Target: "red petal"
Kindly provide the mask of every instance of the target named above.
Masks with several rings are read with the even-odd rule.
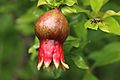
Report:
[[[39,60],[37,68],[38,68],[39,71],[44,61],[45,67],[49,67],[50,64],[52,60],[52,56],[53,57],[53,61],[56,68],[58,68],[60,63],[61,61],[61,63],[65,68],[69,69],[69,66],[68,65],[64,63],[64,56],[62,47],[62,43],[59,42],[54,40],[50,40],[46,39],[48,40],[41,40],[41,42],[38,57],[39,55]]]
[[[38,66],[37,67],[39,71],[43,63],[43,57],[44,55],[43,48],[40,46],[38,54]]]
[[[44,61],[45,67],[49,67],[50,63],[51,63],[54,49],[54,40],[48,40],[44,41],[41,45],[42,49],[43,47],[44,55]]]
[[[53,56],[53,61],[55,65],[56,68],[60,67],[59,66],[61,53],[60,51],[62,47],[61,46],[59,42],[58,44],[57,40],[55,43]]]

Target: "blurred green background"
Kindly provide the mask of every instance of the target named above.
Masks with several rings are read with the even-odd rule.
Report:
[[[58,71],[54,71],[54,73],[47,72],[40,70],[42,71],[37,71],[36,67],[37,63],[37,51],[33,54],[28,53],[28,49],[34,44],[34,37],[35,39],[34,31],[33,26],[34,28],[34,24],[38,17],[46,11],[47,10],[43,8],[39,9],[36,7],[37,1],[33,0],[0,0],[0,80],[54,80],[52,79],[59,80],[120,80],[120,60],[118,60],[114,63],[108,65],[90,68],[90,70],[79,69],[79,68],[75,66],[75,65],[67,55],[69,55],[69,49],[73,51],[71,54],[79,53],[83,53],[85,54],[81,54],[84,58],[85,62],[90,66],[95,62],[87,57],[92,53],[98,53],[96,52],[103,53],[99,51],[104,47],[108,45],[112,45],[113,46],[105,50],[112,50],[117,49],[118,53],[117,57],[120,57],[120,46],[120,36],[119,36],[112,34],[105,33],[101,31],[87,30],[82,27],[79,29],[74,29],[79,25],[83,26],[86,15],[84,14],[85,13],[68,15],[67,18],[69,22],[71,27],[71,31],[70,35],[75,36],[77,35],[74,35],[78,33],[80,34],[82,33],[81,37],[83,38],[79,44],[74,41],[73,41],[71,45],[74,46],[72,49],[69,43],[68,45],[66,40],[64,48],[65,50],[65,55],[67,59],[66,62],[70,65],[70,69],[64,72]],[[110,9],[117,11],[120,11],[120,1],[118,0],[110,0],[107,4],[103,6],[102,11],[104,11]],[[77,0],[82,3],[80,4],[83,5],[87,5],[87,0]],[[118,22],[120,25],[120,17],[114,17]],[[89,6],[85,8],[87,9],[91,8]],[[112,56],[116,53],[111,53],[113,54],[109,56]],[[99,62],[101,63],[100,65],[104,64],[103,62]],[[81,47],[79,51],[78,44],[80,48]],[[57,74],[60,72],[61,74],[62,75]],[[109,54],[107,56],[103,58],[103,59],[107,57]],[[76,31],[79,30],[81,31]],[[84,44],[84,49],[83,47]],[[105,54],[100,54],[103,55]]]

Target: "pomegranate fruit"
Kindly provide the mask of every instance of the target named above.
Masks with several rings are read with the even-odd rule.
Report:
[[[38,38],[40,41],[40,45],[38,55],[38,65],[37,67],[39,71],[41,67],[44,62],[44,64],[47,69],[52,61],[57,69],[59,66],[60,65],[64,66],[63,67],[68,69],[69,67],[68,65],[64,63],[63,45],[63,43],[67,37],[69,33],[69,26],[67,21],[65,17],[61,12],[60,10],[56,8],[57,9],[55,9],[48,11],[41,16],[39,18],[36,23],[34,29],[35,27],[35,33]]]

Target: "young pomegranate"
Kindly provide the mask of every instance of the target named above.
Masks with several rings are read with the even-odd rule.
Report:
[[[69,33],[69,26],[67,21],[65,17],[61,12],[60,10],[56,8],[56,9],[51,10],[47,12],[41,16],[40,16],[35,25],[35,33],[40,41],[40,46],[38,54],[38,65],[37,67],[39,71],[41,67],[43,63],[44,63],[44,64],[46,68],[49,67],[50,63],[53,61],[54,64],[57,69],[60,66],[58,65],[62,65],[63,67],[68,69],[69,67],[68,65],[64,63],[64,59],[63,48],[62,50],[63,46],[63,43],[67,37]]]

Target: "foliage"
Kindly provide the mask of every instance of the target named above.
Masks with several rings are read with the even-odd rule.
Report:
[[[120,75],[119,69],[120,65],[120,10],[120,4],[119,0],[38,0],[38,2],[35,0],[13,0],[9,1],[5,0],[1,0],[0,3],[0,25],[1,23],[0,32],[0,80],[10,80],[14,79],[29,80],[51,80],[56,79],[61,80],[118,80],[120,79],[119,75]],[[38,18],[40,16],[45,12],[51,9],[56,8],[54,7],[59,7],[64,15],[67,17],[69,23],[70,29],[70,34],[66,40],[63,47],[66,61],[67,65],[68,63],[71,69],[64,71],[60,69],[56,70],[55,68],[43,69],[39,71],[38,72],[36,68],[37,62],[37,54],[39,46],[39,42],[37,38],[34,34],[34,26],[35,22]]]

